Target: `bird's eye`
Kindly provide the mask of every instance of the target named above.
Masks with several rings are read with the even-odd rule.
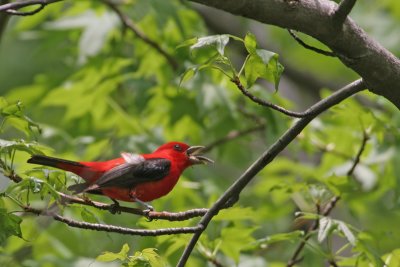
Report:
[[[179,144],[175,144],[174,146],[174,150],[178,151],[182,151],[182,148]]]

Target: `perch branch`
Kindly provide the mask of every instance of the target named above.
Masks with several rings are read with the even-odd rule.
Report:
[[[182,234],[195,233],[202,229],[198,226],[194,227],[190,227],[170,228],[150,230],[144,229],[135,229],[117,226],[94,223],[83,222],[64,217],[58,214],[35,208],[27,206],[23,206],[24,211],[30,213],[43,216],[49,216],[58,221],[68,225],[68,226],[77,228],[108,232],[112,232],[117,233],[130,235],[147,236],[158,236],[163,235]]]

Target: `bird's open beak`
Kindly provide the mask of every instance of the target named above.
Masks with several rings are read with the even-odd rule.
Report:
[[[203,146],[190,146],[186,151],[187,154],[191,163],[194,164],[203,164],[214,163],[214,161],[204,156],[200,155],[202,151],[205,147]]]

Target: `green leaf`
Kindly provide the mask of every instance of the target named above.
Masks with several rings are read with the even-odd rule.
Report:
[[[191,50],[197,49],[210,46],[213,45],[216,49],[220,55],[224,55],[224,50],[226,45],[228,44],[230,36],[225,34],[223,35],[214,35],[198,38],[197,42],[190,47]]]
[[[188,68],[181,76],[179,84],[179,86],[180,88],[182,84],[188,81],[193,78],[197,71],[197,68],[195,67],[190,67],[192,68]]]
[[[152,267],[160,267],[165,266],[163,262],[162,263],[162,258],[156,253],[157,249],[155,248],[147,248],[143,250],[142,249],[142,253],[145,258],[147,258]]]
[[[280,78],[284,68],[278,61],[278,54],[266,50],[260,49],[256,49],[254,53],[251,54],[246,62],[245,67],[245,75],[248,87],[252,86],[259,77],[263,78],[275,85],[275,90],[279,90],[278,89]]]
[[[253,54],[256,53],[256,49],[257,43],[255,35],[249,32],[248,32],[245,37],[244,42],[246,49],[249,53],[249,54]]]
[[[96,258],[97,261],[108,262],[118,260],[125,261],[128,257],[127,253],[129,252],[129,245],[125,243],[122,248],[120,252],[116,253],[105,251],[107,252],[104,252]]]
[[[35,127],[40,133],[41,130],[38,124],[32,121],[29,117],[25,116],[23,111],[24,107],[21,101],[18,101],[14,104],[9,104],[3,97],[0,105],[0,116],[4,117],[4,121],[9,125],[22,132],[29,137]]]
[[[22,238],[22,234],[20,226],[22,220],[20,217],[10,213],[9,212],[8,214],[6,209],[0,208],[0,245],[3,245],[7,238],[11,236],[16,236]]]
[[[15,150],[28,152],[30,154],[44,154],[43,150],[44,151],[52,151],[52,149],[48,147],[39,144],[35,142],[26,142],[23,140],[12,141],[1,139],[0,140],[0,148],[4,149],[5,148],[11,150]]]

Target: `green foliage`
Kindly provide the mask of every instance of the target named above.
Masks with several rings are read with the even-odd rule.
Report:
[[[4,244],[8,237],[12,236],[13,235],[22,238],[22,234],[20,225],[22,221],[22,219],[18,216],[11,213],[8,213],[6,209],[2,208],[0,208],[0,229],[2,229],[1,233],[0,234],[0,245],[4,245]]]
[[[291,101],[286,98],[289,87],[295,86],[290,73],[285,74],[281,59],[291,64],[291,68],[309,72],[310,80],[318,78],[329,84],[344,84],[355,76],[336,60],[316,55],[298,45],[281,29],[263,29],[239,37],[228,34],[210,35],[198,13],[178,0],[122,1],[121,9],[145,35],[178,62],[179,68],[175,69],[163,55],[129,30],[122,27],[115,13],[100,1],[79,1],[51,4],[34,16],[14,17],[1,37],[0,62],[0,168],[5,177],[0,176],[0,266],[88,266],[94,262],[127,266],[175,266],[191,235],[181,235],[150,237],[135,237],[73,228],[45,216],[28,216],[20,206],[54,210],[66,217],[85,222],[111,224],[125,227],[151,229],[194,226],[198,219],[181,222],[151,221],[128,214],[114,214],[78,204],[60,205],[59,193],[71,193],[65,188],[82,180],[78,177],[53,168],[36,166],[25,163],[31,154],[45,154],[75,160],[104,160],[119,156],[120,152],[148,153],[164,142],[175,140],[197,145],[217,144],[208,155],[217,162],[210,166],[198,166],[188,169],[170,194],[151,203],[157,210],[178,211],[209,206],[293,123],[293,119],[253,103],[242,95],[234,82],[239,81],[251,94],[289,109],[302,109],[310,105],[306,90],[299,91],[302,98]],[[216,260],[226,266],[285,266],[301,241],[308,240],[302,253],[304,260],[297,266],[322,266],[332,259],[340,266],[399,266],[400,232],[396,223],[400,220],[399,205],[400,139],[398,110],[371,93],[363,92],[363,100],[350,98],[317,118],[272,162],[244,189],[236,206],[220,211],[207,228],[189,261],[188,266],[205,266]],[[379,7],[371,1],[359,1],[352,15],[383,44],[397,53],[398,35],[392,34],[399,18],[399,4],[392,0],[384,0]],[[320,215],[335,196],[341,196],[329,216]],[[364,150],[353,173],[349,172],[364,141]],[[107,198],[90,195],[90,199],[110,203]],[[322,47],[318,42],[300,34],[308,43]],[[325,89],[320,91],[320,98],[328,97],[332,91]],[[319,228],[308,233],[309,226],[318,220]],[[259,129],[237,136],[240,132],[255,128]],[[260,32],[268,32],[267,37],[261,37]],[[17,184],[6,177],[21,181]],[[136,206],[131,203],[120,203],[129,206]]]
[[[116,253],[110,252],[105,252],[96,258],[97,261],[108,262],[119,260],[122,266],[137,267],[160,267],[165,266],[160,257],[154,248],[148,248],[143,250],[139,252],[135,252],[133,256],[128,256],[129,248],[128,244],[124,244],[120,252]]]
[[[257,42],[254,35],[248,32],[244,39],[234,36],[225,34],[223,35],[215,35],[191,39],[187,40],[177,47],[180,48],[190,46],[191,51],[197,50],[203,48],[211,47],[211,54],[214,49],[217,53],[209,57],[205,62],[193,67],[188,68],[181,76],[180,85],[192,79],[198,71],[206,69],[217,69],[231,79],[239,77],[244,69],[247,86],[252,87],[258,78],[262,78],[274,84],[277,91],[278,89],[280,78],[284,68],[278,61],[278,54],[264,49],[256,49],[257,45]],[[239,72],[236,70],[230,58],[225,55],[225,49],[231,38],[242,43],[245,47],[248,53],[248,54]]]

